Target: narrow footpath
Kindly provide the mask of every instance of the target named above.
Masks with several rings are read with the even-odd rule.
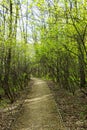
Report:
[[[15,123],[13,124],[13,128],[10,130],[67,130],[64,125],[60,114],[58,110],[54,99],[46,82],[42,80],[34,78],[34,83],[32,87],[31,91],[28,96],[27,94],[27,99],[25,101],[23,105],[22,111],[20,115],[17,119]]]

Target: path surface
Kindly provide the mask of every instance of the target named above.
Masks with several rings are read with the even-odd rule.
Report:
[[[38,79],[32,79],[34,80],[34,84],[33,84],[31,92],[30,92],[28,96],[27,94],[27,99],[26,99],[24,104],[23,105],[22,112],[16,121],[12,129],[13,130],[67,130],[64,127],[61,117],[57,109],[55,101],[50,91],[50,90],[45,81]]]

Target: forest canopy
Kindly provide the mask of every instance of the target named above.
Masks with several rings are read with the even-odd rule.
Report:
[[[74,93],[77,88],[84,89],[87,87],[87,1],[85,0],[30,0],[1,0],[0,3],[0,97],[6,95],[12,103],[14,101],[17,93],[27,85],[31,75],[38,77],[42,77],[50,79],[54,81],[60,85],[74,94]]]

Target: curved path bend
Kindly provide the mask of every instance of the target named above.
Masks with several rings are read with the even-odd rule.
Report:
[[[60,114],[58,110],[54,99],[46,82],[42,80],[38,79],[34,79],[36,78],[32,79],[34,80],[34,84],[33,84],[31,92],[30,92],[25,101],[23,105],[22,111],[20,115],[13,126],[12,130],[66,130],[66,129],[62,121],[61,115]]]

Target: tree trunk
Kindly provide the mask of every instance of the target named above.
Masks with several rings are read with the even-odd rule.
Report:
[[[84,56],[84,50],[81,42],[79,41],[81,40],[76,41],[78,42],[78,52],[79,56],[78,57],[79,65],[79,69],[80,83],[80,88],[84,88],[86,83],[85,71],[85,67]]]

